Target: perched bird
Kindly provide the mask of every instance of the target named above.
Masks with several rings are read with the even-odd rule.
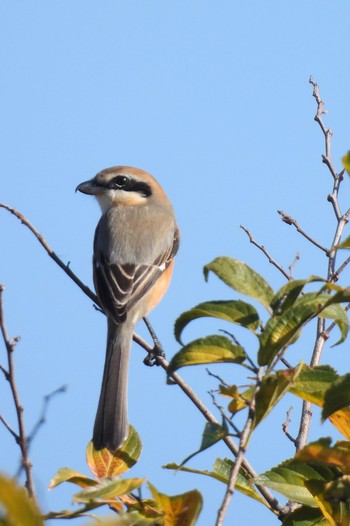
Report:
[[[128,367],[131,344],[135,324],[149,313],[159,302],[168,288],[172,273],[174,260],[179,244],[179,234],[172,206],[164,191],[155,179],[148,173],[142,170],[125,166],[118,166],[102,170],[92,179],[77,186],[76,190],[96,197],[101,208],[102,215],[95,231],[93,255],[93,274],[94,284],[100,304],[107,317],[108,330],[105,363],[100,396],[93,432],[93,444],[96,451],[107,447],[111,452],[121,446],[128,434],[127,395]]]

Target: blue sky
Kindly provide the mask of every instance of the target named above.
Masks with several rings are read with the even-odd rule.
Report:
[[[233,294],[213,277],[205,284],[201,268],[216,256],[227,255],[242,259],[262,273],[276,288],[283,284],[283,278],[247,240],[239,225],[243,223],[286,269],[298,251],[302,254],[295,271],[297,277],[325,273],[327,259],[281,221],[275,210],[281,209],[293,216],[324,245],[330,246],[335,220],[326,197],[333,183],[321,161],[324,139],[313,120],[315,105],[308,79],[311,74],[318,83],[329,113],[326,122],[334,130],[333,157],[338,168],[341,156],[349,149],[349,41],[347,31],[350,9],[348,0],[266,1],[121,0],[31,1],[14,0],[0,4],[1,123],[1,201],[18,209],[34,224],[61,258],[91,287],[91,257],[93,233],[99,217],[99,207],[89,197],[74,193],[75,186],[109,165],[125,164],[147,169],[160,181],[174,204],[183,239],[170,292],[150,317],[170,358],[179,348],[173,337],[173,322],[181,312],[204,300],[230,298]],[[46,423],[30,450],[39,497],[44,510],[69,507],[72,487],[46,492],[49,480],[59,467],[69,466],[87,474],[83,453],[91,434],[98,397],[105,346],[105,319],[94,310],[89,299],[52,263],[37,242],[14,217],[2,210],[0,214],[0,281],[5,284],[5,308],[9,334],[22,336],[16,352],[17,376],[29,431],[36,421],[43,396],[65,383],[69,390],[53,400]],[[160,468],[165,463],[179,461],[198,448],[205,422],[175,386],[167,386],[162,371],[143,367],[143,353],[134,346],[130,374],[130,418],[143,439],[143,454],[132,474],[147,477],[161,492],[178,493],[197,487],[204,493],[204,507],[198,526],[213,524],[225,488],[218,482],[184,474],[175,475]],[[296,401],[288,401],[259,429],[247,456],[259,473],[294,453],[280,431],[287,407]],[[258,515],[261,526],[275,525],[279,521],[246,498],[235,494],[227,524],[253,523]],[[9,435],[0,427],[0,468],[11,474],[17,468],[18,452]],[[212,404],[206,391],[217,386],[201,367],[181,373],[208,405]],[[186,341],[224,327],[216,322],[196,322],[183,333]],[[211,469],[215,457],[229,454],[219,445],[192,461],[193,467]],[[347,344],[327,352],[325,358],[345,373]],[[12,421],[14,415],[2,381],[2,412]],[[237,368],[229,366],[221,370],[229,382],[236,383]],[[348,202],[349,181],[344,182],[341,204]],[[303,345],[312,347],[314,331],[309,329]],[[296,347],[295,361],[305,357],[305,349]]]

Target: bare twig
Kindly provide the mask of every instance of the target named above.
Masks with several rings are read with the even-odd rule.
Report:
[[[328,258],[327,280],[331,282],[336,282],[340,274],[350,261],[349,257],[336,271],[336,262],[337,252],[336,247],[340,242],[344,228],[349,219],[350,208],[343,215],[341,211],[338,200],[340,185],[344,177],[344,169],[338,174],[332,161],[331,148],[331,141],[333,134],[331,130],[326,127],[323,121],[323,116],[327,113],[324,108],[324,103],[319,94],[319,87],[310,76],[309,82],[313,87],[313,95],[317,104],[317,109],[314,119],[318,124],[323,134],[325,143],[325,152],[322,156],[322,161],[327,167],[333,179],[333,187],[332,192],[327,199],[332,205],[337,222],[332,244],[331,249],[326,251]],[[319,365],[326,340],[328,339],[330,331],[334,328],[335,323],[333,323],[325,330],[325,318],[318,318],[317,327],[316,339],[310,363],[311,368]],[[297,452],[306,444],[312,417],[312,406],[310,402],[304,401],[299,431],[295,444]],[[312,243],[317,245],[314,240],[310,239]],[[318,247],[325,251],[322,245]]]
[[[11,426],[7,421],[1,414],[0,416],[0,420],[8,431],[10,432],[16,441],[17,443],[19,438],[17,433],[15,432]]]
[[[282,219],[282,221],[289,225],[293,225],[300,234],[302,235],[309,241],[318,248],[323,251],[328,255],[328,249],[324,247],[320,244],[302,229],[299,225],[295,219],[288,215],[284,212],[280,210],[276,211],[281,215]]]
[[[67,387],[64,385],[45,396],[43,400],[42,409],[40,415],[31,432],[27,437],[27,446],[29,451],[31,445],[35,437],[44,423],[46,422],[46,417],[49,405],[52,398],[58,394],[66,391]],[[21,462],[15,476],[17,478],[19,478],[24,468],[22,462]]]
[[[9,382],[17,416],[18,432],[17,434],[7,423],[3,417],[1,420],[15,439],[19,446],[21,451],[23,469],[24,469],[26,477],[26,483],[25,483],[29,496],[33,499],[35,499],[35,491],[32,473],[32,464],[29,458],[28,451],[28,445],[25,430],[23,412],[24,410],[20,400],[15,378],[14,360],[13,355],[19,338],[14,338],[10,339],[7,330],[4,317],[3,298],[4,285],[0,285],[0,327],[7,353],[8,368],[6,377]]]
[[[71,270],[68,265],[64,264],[51,248],[43,237],[29,222],[24,216],[14,209],[6,205],[0,203],[0,206],[9,211],[24,223],[38,240],[49,255],[59,266],[78,286],[93,302],[99,306],[98,300],[95,294],[85,285],[81,281]],[[176,372],[170,374],[173,380],[193,403],[209,423],[219,424],[219,422],[193,391]],[[281,516],[284,514],[284,508],[266,487],[262,486],[256,485],[257,489],[265,499],[268,504],[273,511]],[[140,346],[149,353],[154,349],[140,336],[134,333],[133,339]],[[239,450],[237,446],[230,437],[225,437],[223,440],[231,452],[236,456]],[[242,465],[249,475],[253,478],[257,477],[257,474],[247,460],[243,457]],[[166,372],[168,368],[168,362],[161,356],[157,358],[157,362]]]
[[[338,176],[335,168],[334,167],[331,155],[331,140],[333,133],[331,129],[327,129],[323,121],[323,115],[327,114],[327,112],[324,108],[325,105],[319,94],[319,89],[318,84],[314,82],[313,78],[310,75],[309,82],[313,87],[313,97],[315,98],[317,105],[317,110],[314,119],[319,125],[323,133],[325,141],[325,153],[322,157],[322,160],[327,166],[334,179],[337,179]]]
[[[226,387],[229,387],[229,384],[222,378],[218,375],[213,373],[207,368],[206,367],[206,371],[208,375],[216,379],[220,382],[220,384]]]
[[[56,395],[63,393],[67,390],[67,386],[63,385],[50,393],[44,396],[41,412],[39,417],[36,423],[27,438],[28,446],[30,446],[41,427],[46,421],[48,408],[51,401]]]
[[[214,416],[193,391],[176,372],[170,374],[170,376],[180,388],[189,398],[209,423],[220,424]],[[256,484],[257,489],[265,499],[269,505],[271,510],[278,514],[279,516],[283,516],[284,512],[284,508],[283,507],[266,487]],[[230,437],[225,437],[223,440],[233,455],[237,458],[239,452],[239,448]],[[244,456],[241,463],[241,464],[247,472],[253,479],[257,477],[257,474]],[[159,358],[159,363],[166,372],[168,368],[168,362],[163,358]]]
[[[252,429],[255,412],[255,400],[260,387],[261,377],[263,373],[263,368],[259,368],[258,379],[254,395],[250,401],[247,420],[240,436],[239,448],[236,457],[236,459],[232,467],[224,498],[222,503],[219,509],[216,524],[216,526],[222,526],[228,507],[233,496],[238,475],[242,465],[244,468],[244,462],[246,450]]]
[[[48,254],[54,261],[78,286],[91,300],[99,306],[99,302],[96,295],[77,277],[75,273],[70,270],[69,264],[64,264],[63,262],[56,254],[43,237],[28,220],[26,217],[15,209],[3,203],[0,203],[0,207],[4,208],[12,214],[18,219],[31,231]]]
[[[50,246],[42,235],[38,231],[28,220],[25,216],[15,209],[3,203],[0,203],[0,208],[3,208],[11,213],[18,219],[31,231],[48,254],[54,261],[73,281],[97,306],[99,311],[103,313],[101,306],[97,297],[92,290],[81,281],[78,277],[70,268],[69,263],[65,264],[57,255]],[[140,345],[143,346],[140,342],[143,338],[139,339],[138,335],[134,333],[133,340]]]
[[[212,391],[208,391],[208,393],[212,399],[212,401],[213,405],[217,408],[220,413],[222,418],[227,424],[227,425],[233,429],[235,435],[238,437],[240,436],[240,431],[231,419],[226,413],[223,408],[217,401],[213,392]]]
[[[296,264],[299,260],[300,259],[300,255],[298,251],[295,256],[295,257],[292,262],[289,266],[288,268],[289,270],[289,280],[293,280],[294,278],[294,269]]]
[[[250,243],[251,243],[255,246],[262,251],[267,258],[269,262],[270,263],[274,266],[289,280],[291,279],[290,275],[286,272],[284,268],[275,261],[263,245],[259,244],[248,229],[242,225],[240,225],[240,229],[241,227],[247,235],[249,239]]]
[[[332,277],[332,282],[335,283],[339,278],[339,276],[344,270],[348,265],[350,262],[350,255],[340,266],[334,273]]]
[[[290,441],[295,445],[296,440],[295,440],[289,432],[288,429],[289,429],[289,425],[291,422],[290,414],[292,410],[292,407],[290,407],[287,412],[285,421],[282,425],[282,429],[285,434]]]

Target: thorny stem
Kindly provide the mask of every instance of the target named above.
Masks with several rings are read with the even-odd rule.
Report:
[[[18,430],[17,434],[2,417],[1,420],[6,427],[14,437],[20,448],[22,457],[22,463],[26,478],[26,482],[25,484],[30,498],[35,499],[35,491],[32,473],[32,464],[29,458],[28,449],[28,444],[25,431],[23,412],[24,410],[20,400],[15,378],[15,372],[13,355],[19,338],[10,339],[8,335],[4,319],[3,296],[4,286],[0,284],[0,328],[7,352],[8,366],[5,377],[9,382],[17,416]],[[5,370],[2,366],[3,373]]]

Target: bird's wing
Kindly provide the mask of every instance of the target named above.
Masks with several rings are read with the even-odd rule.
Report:
[[[177,227],[174,232],[173,244],[156,258],[152,264],[143,264],[139,265],[131,264],[116,264],[108,261],[102,250],[95,250],[93,263],[94,267],[94,279],[95,287],[103,308],[118,323],[125,321],[127,314],[142,297],[148,292],[158,279],[162,273],[166,270],[177,253],[179,245],[179,232]]]

